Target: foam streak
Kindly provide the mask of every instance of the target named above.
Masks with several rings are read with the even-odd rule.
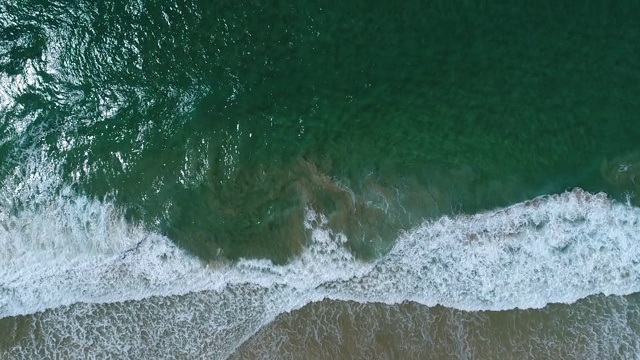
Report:
[[[164,237],[127,224],[110,205],[81,198],[62,197],[38,212],[26,211],[3,220],[0,236],[2,249],[0,272],[2,297],[0,317],[26,314],[75,303],[108,303],[209,290],[221,292],[230,285],[251,284],[268,289],[276,287],[302,294],[296,306],[327,297],[332,299],[395,303],[409,300],[428,305],[439,304],[465,310],[501,310],[515,308],[540,308],[549,303],[569,303],[596,293],[624,295],[640,290],[639,209],[612,202],[603,194],[594,195],[578,190],[558,195],[542,197],[501,210],[472,216],[444,217],[402,234],[389,254],[373,263],[361,263],[341,246],[345,238],[328,230],[323,217],[309,210],[306,225],[313,233],[313,243],[298,259],[284,266],[276,266],[266,260],[243,260],[235,264],[210,266],[186,254]]]

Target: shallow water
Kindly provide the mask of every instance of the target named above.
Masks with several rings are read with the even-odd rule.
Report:
[[[543,309],[490,312],[467,312],[438,306],[426,307],[411,302],[394,305],[325,301],[311,304],[298,311],[281,315],[242,345],[229,359],[305,358],[310,359],[343,358],[376,359],[470,359],[521,358],[549,359],[568,358],[595,359],[636,359],[639,348],[638,303],[637,295],[625,297],[592,296],[570,305],[551,305]]]

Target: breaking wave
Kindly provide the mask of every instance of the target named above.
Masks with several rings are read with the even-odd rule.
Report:
[[[188,254],[164,236],[127,223],[113,205],[73,194],[69,188],[62,188],[54,198],[33,197],[51,191],[46,187],[27,191],[32,198],[31,205],[16,211],[2,209],[0,220],[0,318],[39,313],[44,318],[66,316],[65,326],[88,319],[103,304],[126,308],[134,319],[142,306],[158,309],[154,316],[171,312],[167,317],[186,316],[201,308],[211,321],[198,325],[207,330],[206,340],[195,337],[189,341],[218,341],[213,355],[225,355],[278,315],[324,299],[394,304],[411,301],[430,306],[439,305],[462,310],[495,310],[540,308],[550,303],[571,303],[593,294],[624,295],[640,291],[640,209],[610,200],[604,193],[592,194],[579,189],[555,195],[543,196],[499,210],[473,215],[446,216],[401,233],[390,252],[375,261],[362,262],[343,247],[347,237],[328,228],[326,217],[308,208],[305,224],[313,241],[300,256],[286,265],[275,265],[267,260],[244,259],[237,262],[207,263]]]

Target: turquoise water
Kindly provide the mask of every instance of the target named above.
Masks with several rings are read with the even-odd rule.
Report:
[[[5,253],[0,255],[0,330],[8,340],[0,344],[2,357],[51,356],[61,345],[69,356],[126,356],[117,345],[140,339],[138,356],[152,355],[151,344],[161,341],[192,351],[177,356],[229,357],[237,348],[248,357],[259,357],[250,346],[265,347],[258,329],[292,321],[299,326],[311,315],[345,307],[351,300],[382,316],[390,311],[405,321],[432,316],[437,303],[449,311],[493,311],[520,319],[525,329],[538,317],[512,309],[540,309],[581,324],[616,313],[619,302],[636,306],[640,269],[637,192],[640,188],[640,101],[639,5],[601,1],[566,3],[409,2],[399,5],[358,2],[323,4],[308,2],[182,2],[122,1],[106,4],[9,0],[0,4],[0,239]],[[544,307],[551,303],[571,304],[601,293],[611,296],[598,314]],[[211,321],[198,324],[215,344],[169,320],[177,316],[198,317],[211,313]],[[540,329],[517,340],[553,357],[536,336],[556,336]],[[638,356],[638,342],[620,347],[619,358]],[[120,335],[110,339],[94,325],[117,328]],[[394,356],[413,357],[422,353],[408,346]],[[501,326],[488,328],[486,337],[500,339]],[[305,352],[277,352],[265,356],[298,357]],[[132,314],[147,306],[162,310],[145,312],[138,318]],[[77,323],[89,329],[83,336],[74,330]],[[577,348],[562,356],[583,357]],[[440,357],[461,357],[457,354],[437,351]],[[387,343],[378,352],[397,351]],[[374,346],[366,341],[345,348]],[[282,314],[299,309],[291,319]],[[638,335],[632,325],[622,330]],[[553,341],[570,341],[564,334]]]

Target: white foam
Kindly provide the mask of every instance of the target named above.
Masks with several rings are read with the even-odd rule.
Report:
[[[578,190],[544,197],[497,211],[470,216],[444,217],[401,234],[391,252],[374,263],[360,263],[341,245],[346,240],[342,234],[334,234],[327,228],[322,216],[308,210],[307,227],[313,231],[313,243],[299,258],[284,266],[276,266],[266,260],[243,260],[235,264],[209,266],[183,252],[163,236],[126,223],[112,205],[72,195],[67,190],[50,202],[38,204],[37,209],[26,209],[13,216],[3,211],[0,230],[0,285],[3,295],[0,301],[0,317],[25,314],[80,302],[94,303],[113,302],[210,290],[223,291],[228,285],[248,283],[267,288],[279,285],[303,294],[299,304],[326,297],[337,299],[394,303],[409,300],[428,305],[439,304],[465,310],[497,310],[515,308],[538,308],[550,303],[569,303],[592,294],[627,294],[640,291],[640,236],[637,231],[640,218],[640,209],[610,201],[604,194],[594,195]]]
[[[0,318],[34,313],[76,304],[75,309],[84,309],[91,304],[112,304],[145,299],[142,303],[149,304],[185,294],[202,300],[198,293],[208,294],[211,337],[224,339],[215,354],[227,354],[277,315],[325,298],[363,302],[397,303],[409,300],[430,306],[437,304],[464,310],[500,310],[516,308],[540,308],[549,303],[571,303],[581,298],[598,293],[624,295],[640,291],[640,209],[611,201],[603,194],[590,194],[580,190],[541,197],[500,210],[468,216],[443,217],[402,233],[388,255],[372,263],[359,262],[344,247],[345,237],[328,229],[325,218],[309,208],[305,224],[312,233],[312,243],[299,257],[287,265],[277,266],[266,260],[243,260],[233,264],[206,264],[173,245],[167,238],[126,222],[113,205],[75,195],[70,189],[59,186],[59,179],[46,175],[58,172],[35,164],[40,171],[18,171],[13,178],[22,180],[4,184],[0,224]],[[189,313],[188,307],[174,305],[174,310]],[[54,309],[46,316],[61,316]],[[20,210],[11,214],[17,203]]]
[[[336,298],[364,301],[398,302],[409,300],[428,305],[439,304],[465,310],[502,310],[516,308],[540,308],[549,303],[570,303],[586,296],[599,293],[621,295],[637,292],[640,288],[640,237],[638,230],[640,223],[640,209],[614,203],[603,194],[593,195],[578,189],[558,195],[542,197],[498,211],[470,216],[446,217],[423,225],[402,235],[390,253],[382,259],[364,276],[351,280],[347,286],[342,287]]]

